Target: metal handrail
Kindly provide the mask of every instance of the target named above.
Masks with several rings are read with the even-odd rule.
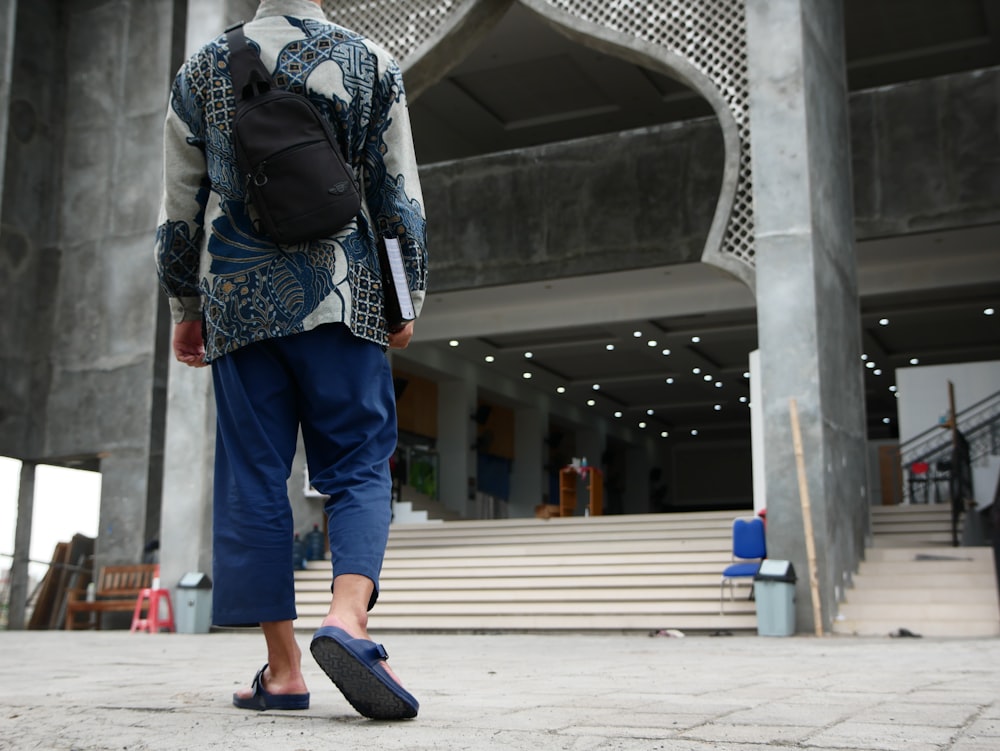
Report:
[[[1000,412],[1000,390],[993,394],[965,408],[956,414],[956,419],[965,417],[981,410],[984,412],[987,406],[993,406]],[[901,454],[906,452],[908,446],[915,443],[925,437],[936,433],[942,428],[942,424],[937,424],[912,437],[900,445],[900,450]],[[989,405],[990,401],[995,403],[993,405]]]
[[[957,413],[955,417],[956,424],[963,424],[963,434],[970,448],[968,460],[974,462],[986,454],[1000,452],[1000,390]],[[925,462],[934,469],[934,473],[927,476],[923,482],[934,483],[945,481],[951,483],[952,439],[951,434],[940,434],[941,429],[951,427],[950,423],[936,425],[911,438],[900,446],[899,453],[900,466],[909,474],[914,463]],[[912,482],[905,482],[902,489],[903,503],[911,502]],[[940,473],[942,464],[948,465],[945,474]]]

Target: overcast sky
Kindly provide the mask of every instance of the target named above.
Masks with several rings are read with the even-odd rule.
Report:
[[[41,465],[36,468],[35,490],[30,557],[33,561],[50,561],[57,542],[69,542],[77,532],[95,538],[98,530],[101,477],[99,473]],[[21,462],[0,456],[0,555],[0,569],[10,568],[17,511],[17,497]],[[48,568],[44,563],[31,563],[30,570],[32,575],[40,579]]]

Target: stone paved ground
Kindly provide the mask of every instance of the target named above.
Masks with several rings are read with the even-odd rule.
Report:
[[[263,661],[262,641],[258,634],[229,632],[204,635],[155,635],[114,632],[0,632],[0,748],[91,751],[218,749],[305,751],[317,749],[472,750],[674,751],[810,749],[997,751],[1000,747],[1000,640],[712,637],[652,638],[643,634],[495,635],[385,634],[392,665],[422,704],[417,720],[394,723],[368,721],[356,715],[307,654],[305,668],[312,693],[312,708],[302,712],[247,712],[230,706],[231,691],[250,678]],[[303,633],[300,643],[306,653],[309,636]]]

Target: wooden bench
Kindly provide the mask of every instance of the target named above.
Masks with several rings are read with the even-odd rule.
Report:
[[[93,601],[87,601],[85,588],[67,591],[65,622],[65,630],[73,630],[77,627],[101,629],[102,614],[108,612],[133,612],[141,590],[151,587],[158,566],[154,564],[106,566],[101,569]],[[87,622],[77,621],[77,615],[81,613],[96,613],[96,618],[92,621],[88,618]]]

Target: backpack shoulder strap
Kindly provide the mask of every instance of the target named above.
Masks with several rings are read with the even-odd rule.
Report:
[[[229,48],[229,65],[236,101],[239,102],[270,90],[274,85],[271,77],[256,51],[247,44],[243,28],[244,23],[240,23],[226,30],[226,37]]]

